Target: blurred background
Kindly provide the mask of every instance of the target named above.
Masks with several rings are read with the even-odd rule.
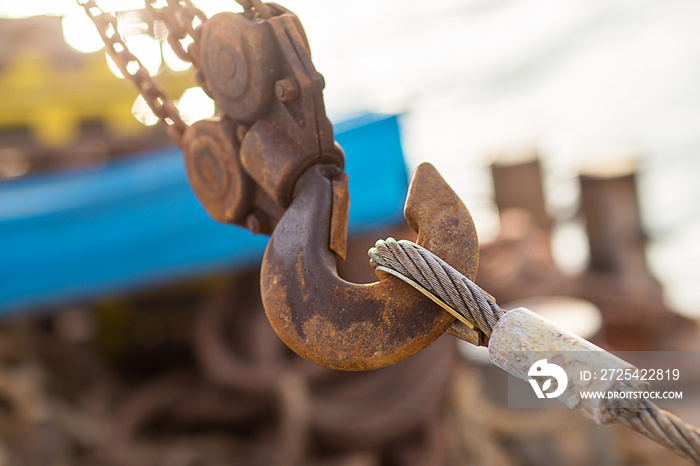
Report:
[[[484,353],[445,336],[423,353],[391,368],[364,374],[345,374],[319,369],[289,353],[271,332],[258,299],[257,268],[267,239],[208,219],[187,186],[181,157],[135,90],[105,56],[101,40],[79,4],[71,1],[0,1],[0,400],[0,464],[582,464],[672,464],[680,459],[621,427],[598,427],[565,410],[508,410],[502,398],[506,378],[484,363]],[[340,271],[355,281],[373,281],[365,250],[381,237],[412,237],[400,218],[409,174],[419,162],[431,161],[470,209],[483,247],[478,282],[506,308],[522,303],[607,348],[625,350],[696,350],[700,265],[699,159],[695,153],[700,147],[700,4],[690,1],[469,0],[356,2],[290,0],[282,3],[300,17],[308,36],[316,68],[325,76],[325,105],[347,157],[351,193],[350,258]],[[192,72],[163,41],[163,31],[149,36],[141,0],[98,1],[102,9],[115,12],[127,44],[171,95],[187,123],[214,115],[214,103],[195,85]],[[234,1],[195,1],[207,15],[241,10]],[[367,171],[381,160],[389,174],[381,187],[373,185]],[[678,411],[686,421],[700,423],[696,410]],[[687,389],[700,386],[693,377]]]

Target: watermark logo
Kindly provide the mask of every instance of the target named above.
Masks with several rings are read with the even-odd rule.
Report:
[[[535,393],[538,398],[555,398],[563,394],[568,384],[568,378],[564,370],[559,366],[552,363],[548,363],[546,359],[542,359],[535,362],[528,371],[529,381]],[[552,379],[555,379],[557,383],[556,389],[552,392],[548,392],[552,387]],[[543,378],[546,377],[541,387],[536,378]]]

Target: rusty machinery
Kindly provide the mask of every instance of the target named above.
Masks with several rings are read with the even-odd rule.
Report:
[[[420,293],[388,266],[400,256],[383,256],[381,282],[363,285],[346,282],[337,275],[336,258],[345,258],[349,199],[343,152],[335,142],[322,100],[323,78],[314,68],[304,30],[295,15],[279,5],[258,0],[240,0],[244,13],[221,13],[209,19],[188,0],[168,0],[163,8],[154,8],[155,0],[146,0],[153,19],[164,22],[169,32],[168,41],[180,58],[194,64],[198,83],[217,104],[219,116],[186,127],[174,105],[120,38],[114,16],[102,12],[94,0],[79,0],[98,28],[110,54],[124,75],[133,81],[172,139],[183,149],[188,178],[200,202],[214,219],[271,235],[262,264],[260,287],[266,314],[277,335],[296,353],[324,367],[347,370],[366,370],[389,366],[417,353],[448,331],[474,344],[487,345],[492,330],[454,318],[460,313],[443,304],[453,301],[447,286],[441,292],[433,286],[433,299]],[[418,234],[417,247],[430,263],[443,265],[413,270],[410,283],[428,283],[426,272],[449,275],[453,285],[474,280],[478,263],[478,243],[473,223],[466,207],[431,165],[422,164],[411,179],[405,214],[409,224]],[[586,348],[591,359],[626,364],[580,338],[570,335],[524,308],[504,314],[489,295],[476,306],[493,322],[499,321],[488,350],[493,364],[523,379],[524,360],[510,360],[506,354],[512,343],[526,347]],[[700,432],[651,404],[637,406],[640,410],[620,410],[603,402],[597,409],[582,412],[599,423],[620,422],[700,464]],[[182,40],[192,41],[185,50]],[[375,262],[381,259],[369,252]]]
[[[471,342],[485,344],[483,335],[460,322],[398,278],[389,277],[372,284],[354,284],[341,279],[336,272],[335,259],[345,257],[349,198],[343,151],[334,141],[332,127],[326,115],[322,95],[324,80],[314,67],[305,33],[296,15],[281,6],[256,0],[240,1],[244,13],[223,12],[208,19],[188,0],[168,0],[166,6],[157,10],[152,0],[146,3],[153,17],[165,23],[169,31],[168,41],[180,57],[194,64],[198,83],[217,104],[219,116],[187,126],[181,121],[174,105],[120,38],[113,15],[103,13],[94,0],[80,2],[97,26],[112,58],[139,89],[174,141],[183,148],[188,178],[199,201],[215,220],[242,226],[256,233],[272,235],[262,263],[261,289],[265,311],[278,336],[298,354],[322,366],[346,370],[365,370],[389,366],[424,349],[448,329]],[[418,241],[473,279],[478,265],[478,242],[469,211],[431,165],[420,165],[411,182],[405,212],[410,226],[419,233]],[[182,40],[193,40],[185,50]]]
[[[185,426],[225,422],[228,427],[239,425],[269,425],[265,417],[277,412],[277,432],[273,440],[277,464],[297,464],[313,459],[312,447],[305,458],[303,448],[313,438],[324,452],[340,459],[350,451],[359,465],[385,460],[406,464],[444,464],[446,446],[440,412],[455,363],[454,341],[444,340],[415,358],[383,370],[351,375],[331,371],[286,356],[265,325],[260,326],[261,308],[241,290],[262,293],[265,312],[277,335],[295,352],[320,365],[345,370],[373,369],[391,365],[423,350],[447,329],[475,343],[486,343],[482,334],[460,323],[410,286],[393,277],[366,286],[348,282],[337,276],[336,258],[346,258],[349,197],[342,150],[335,142],[322,97],[324,81],[311,62],[308,42],[297,17],[280,5],[243,0],[244,13],[222,13],[208,19],[188,1],[168,1],[164,8],[155,8],[152,0],[145,4],[153,22],[163,21],[169,32],[168,41],[180,58],[194,64],[197,82],[217,104],[219,116],[186,127],[174,105],[120,38],[114,16],[102,12],[94,0],[80,2],[97,26],[111,56],[124,74],[132,80],[174,141],[183,149],[188,179],[205,210],[217,221],[237,224],[257,233],[272,234],[263,262],[259,289],[245,280],[202,306],[194,338],[194,350],[202,377],[165,376],[148,384],[131,396],[115,416],[117,446],[109,456],[129,451],[142,430],[160,416]],[[477,236],[467,209],[432,166],[425,164],[415,172],[405,210],[410,225],[420,233],[418,241],[441,254],[473,279],[479,262]]]

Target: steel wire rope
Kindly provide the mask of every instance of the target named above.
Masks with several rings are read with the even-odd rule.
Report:
[[[422,287],[462,316],[489,338],[493,329],[505,312],[490,295],[469,279],[430,251],[410,241],[389,239],[379,241],[368,252],[371,266],[394,275],[400,274],[405,281],[417,288]],[[619,407],[612,404],[608,406],[613,419],[696,464],[700,464],[700,430],[645,399],[640,399],[631,407]]]

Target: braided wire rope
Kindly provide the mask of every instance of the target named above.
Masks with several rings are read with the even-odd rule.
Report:
[[[388,269],[394,275],[399,274],[408,279],[407,283],[417,284],[432,293],[436,299],[442,301],[489,337],[498,321],[506,312],[497,305],[494,299],[477,285],[430,251],[410,241],[389,239],[379,240],[368,252],[371,266],[380,269]],[[645,399],[640,399],[634,406],[621,408],[612,404],[608,407],[613,419],[694,463],[700,465],[700,430]]]
[[[505,311],[498,306],[493,298],[469,279],[431,252],[412,242],[403,240],[397,241],[391,237],[386,240],[380,240],[369,250],[370,264],[374,267],[381,266],[392,270],[414,280],[469,321],[473,325],[481,330],[486,336],[490,337],[493,328]]]

